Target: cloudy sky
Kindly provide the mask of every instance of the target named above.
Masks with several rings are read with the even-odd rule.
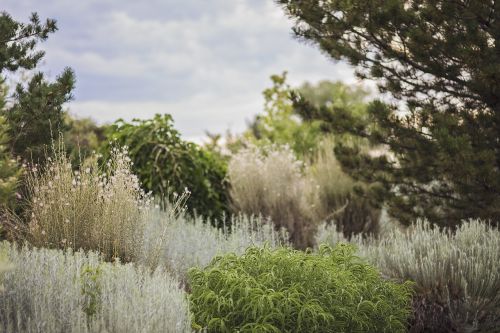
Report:
[[[74,101],[69,104],[70,111],[77,116],[89,116],[102,123],[118,119],[147,118],[157,113],[171,113],[176,125],[185,138],[199,140],[207,129],[212,132],[240,131],[245,128],[246,121],[262,110],[262,90],[269,86],[269,76],[288,70],[290,84],[297,85],[305,81],[315,82],[322,79],[341,80],[350,83],[356,82],[351,69],[345,64],[331,62],[315,48],[298,42],[291,35],[291,23],[271,0],[89,0],[81,1],[59,0],[2,0],[1,10],[5,10],[18,20],[27,21],[31,12],[37,11],[43,19],[48,17],[58,20],[59,31],[52,35],[42,46],[47,52],[42,69],[54,78],[66,66],[72,67],[78,75]]]

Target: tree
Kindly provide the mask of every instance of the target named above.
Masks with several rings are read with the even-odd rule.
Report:
[[[162,115],[156,114],[153,119],[143,120],[135,119],[128,123],[122,120],[117,121],[106,129],[106,135],[111,143],[101,148],[105,159],[113,145],[127,146],[132,160],[134,173],[138,176],[144,188],[163,200],[170,199],[170,195],[174,192],[180,195],[187,189],[191,192],[187,204],[189,212],[220,220],[224,212],[228,212],[228,184],[226,178],[226,163],[216,154],[204,149],[193,143],[182,140],[179,133],[173,126],[173,119],[169,114]]]
[[[22,173],[22,169],[10,153],[8,149],[8,144],[9,140],[8,133],[9,129],[4,117],[0,116],[0,208],[2,209],[14,207],[14,201],[19,179]],[[0,83],[0,109],[4,106],[6,94],[6,86]]]
[[[45,146],[49,144],[53,136],[64,129],[64,121],[63,104],[72,99],[71,92],[74,86],[74,72],[67,67],[52,83],[47,81],[43,73],[38,72],[33,74],[31,78],[26,84],[18,83],[13,94],[11,102],[1,108],[1,112],[9,125],[10,149],[13,154],[26,160],[36,162],[42,160],[45,154]],[[48,19],[42,24],[37,14],[33,13],[28,24],[18,22],[5,12],[1,12],[0,17],[0,76],[4,77],[7,72],[16,72],[20,70],[33,70],[44,56],[44,52],[35,49],[38,42],[46,40],[49,34],[55,32],[57,28],[55,20]]]
[[[268,145],[272,144],[283,145],[289,145],[296,154],[302,157],[314,150],[321,134],[319,127],[314,124],[302,122],[294,113],[292,102],[290,98],[291,89],[286,81],[288,72],[284,72],[280,75],[272,75],[271,79],[273,86],[262,91],[265,100],[264,107],[264,112],[256,117],[253,122],[249,124],[249,130],[245,134],[245,138],[257,145]]]
[[[98,151],[106,139],[105,133],[106,127],[105,125],[100,126],[91,118],[78,118],[66,113],[65,115],[65,128],[67,129],[64,133],[64,138],[65,146],[67,149],[72,160],[75,161],[81,160],[91,156],[93,152]]]
[[[295,109],[306,119],[322,120],[322,129],[338,133],[349,133],[366,138],[374,145],[384,145],[390,153],[364,153],[354,146],[341,145],[336,147],[336,153],[345,170],[355,178],[373,184],[363,193],[379,203],[385,200],[391,214],[408,224],[420,216],[440,225],[456,225],[460,220],[471,217],[490,219],[498,226],[500,215],[500,2],[491,0],[421,0],[415,1],[393,0],[328,0],[324,1],[302,0],[277,0],[295,23],[294,32],[300,39],[318,45],[325,54],[336,60],[343,59],[355,66],[359,77],[377,80],[379,89],[400,101],[392,106],[375,100],[368,108],[369,119],[355,118],[342,107],[316,107],[299,96],[294,97]]]

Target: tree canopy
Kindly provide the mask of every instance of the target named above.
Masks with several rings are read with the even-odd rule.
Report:
[[[63,104],[70,100],[75,81],[74,74],[70,68],[66,68],[53,82],[47,81],[44,74],[40,72],[29,73],[29,78],[27,82],[19,82],[16,86],[10,102],[2,106],[1,113],[5,118],[9,127],[10,147],[11,152],[15,155],[29,161],[39,162],[45,155],[45,147],[58,132],[64,130],[64,121]],[[7,12],[1,12],[0,17],[0,77],[4,78],[9,73],[16,73],[22,70],[33,71],[46,53],[36,49],[37,43],[47,39],[49,35],[57,30],[56,20],[47,19],[43,24],[36,13],[32,14],[28,23],[16,22]]]
[[[293,30],[298,38],[318,46],[328,56],[336,60],[345,60],[355,67],[360,78],[375,79],[381,92],[387,93],[400,102],[391,104],[373,101],[368,109],[368,119],[357,118],[340,107],[317,107],[303,98],[295,96],[295,109],[306,119],[321,120],[323,130],[341,133],[347,132],[369,139],[373,145],[384,145],[388,153],[361,152],[357,147],[337,145],[336,152],[345,169],[354,177],[373,184],[365,193],[379,203],[385,201],[393,215],[408,223],[419,217],[424,217],[441,225],[453,225],[466,218],[479,217],[500,222],[500,2],[489,0],[419,0],[415,1],[393,0],[324,0],[277,0],[295,23]]]

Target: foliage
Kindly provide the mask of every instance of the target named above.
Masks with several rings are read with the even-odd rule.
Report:
[[[8,333],[19,332],[46,332],[95,333],[102,332],[119,333],[148,332],[190,332],[190,317],[185,293],[178,287],[178,283],[163,270],[159,269],[152,271],[129,264],[111,263],[102,262],[96,253],[79,251],[73,253],[70,249],[64,252],[60,250],[17,248],[4,242],[0,248],[7,251],[10,261],[16,266],[5,274],[5,291],[0,297],[0,331]],[[94,306],[90,317],[87,312],[90,291]],[[88,289],[87,279],[92,279],[93,288]],[[94,292],[97,285],[99,292]]]
[[[362,86],[356,85],[348,85],[340,81],[333,81],[324,80],[314,84],[307,82],[303,84],[296,90],[310,102],[319,107],[324,105],[327,106],[335,106],[349,109],[353,115],[364,116],[366,112],[367,105],[366,100],[370,93],[370,91]]]
[[[64,119],[63,104],[71,99],[71,92],[74,86],[74,76],[73,71],[67,68],[61,75],[57,77],[55,82],[51,83],[47,82],[42,73],[36,73],[28,83],[26,87],[19,83],[16,87],[13,97],[14,101],[11,107],[3,111],[10,128],[9,134],[11,139],[11,148],[14,155],[19,156],[28,161],[42,161],[46,157],[47,149],[51,142],[58,132],[65,130]]]
[[[49,34],[55,32],[57,28],[55,20],[47,19],[45,23],[41,23],[38,15],[33,13],[28,24],[17,22],[6,12],[0,12],[0,55],[0,73],[4,73],[4,70],[15,71],[20,68],[29,69],[33,69],[44,56],[44,51],[35,51],[35,47],[38,41],[42,41],[47,39]]]
[[[292,250],[288,248],[276,249],[251,247],[240,257],[234,254],[218,257],[205,269],[192,269],[189,274],[191,288],[190,303],[196,324],[207,328],[209,332],[305,332],[404,332],[410,311],[411,297],[411,284],[407,283],[399,285],[382,279],[376,270],[353,255],[355,249],[348,245],[339,245],[334,248],[323,246],[317,254]]]
[[[262,215],[270,218],[276,226],[287,230],[290,236],[290,241],[299,248],[305,248],[313,245],[313,237],[317,220],[316,211],[319,205],[316,193],[316,184],[303,174],[303,162],[296,159],[293,152],[288,148],[271,147],[266,150],[260,150],[254,146],[241,151],[233,156],[228,166],[228,175],[231,185],[231,199],[236,210],[248,215]]]
[[[357,184],[351,177],[342,171],[341,166],[334,154],[335,138],[327,137],[318,143],[317,153],[314,154],[306,173],[318,186],[317,190],[318,199],[317,214],[322,220],[333,221],[339,231],[343,232],[345,236],[349,238],[357,234],[377,234],[379,230],[380,210],[372,206],[368,200],[358,196],[354,193],[354,189]]]
[[[93,316],[97,313],[100,303],[100,299],[102,296],[101,292],[101,288],[99,282],[102,272],[99,267],[84,266],[80,275],[81,282],[82,286],[81,288],[81,292],[85,299],[83,307],[83,311],[87,316],[87,318],[91,320]]]
[[[263,93],[265,101],[263,114],[256,116],[255,120],[250,124],[249,131],[243,135],[252,143],[260,146],[273,145],[289,145],[294,152],[300,157],[304,156],[314,150],[317,142],[321,133],[317,125],[301,122],[299,118],[295,116],[290,96],[291,89],[286,81],[288,72],[284,72],[280,75],[272,75],[271,79],[273,86],[264,90]]]
[[[22,169],[21,168],[13,157],[8,148],[9,140],[9,128],[4,117],[0,115],[0,207],[7,208],[13,208],[15,201],[15,194],[19,184],[19,179],[22,173]],[[4,84],[3,86],[0,81],[0,110],[4,108],[5,104],[6,90]]]
[[[288,236],[284,230],[275,231],[272,223],[259,217],[233,216],[219,228],[213,226],[199,217],[193,218],[179,213],[178,208],[170,207],[166,211],[155,208],[150,211],[145,233],[143,256],[138,262],[148,267],[164,266],[171,272],[182,280],[185,280],[189,268],[196,267],[205,267],[215,256],[230,253],[242,254],[248,246],[261,246],[266,244],[272,248],[283,245],[287,245]]]
[[[99,151],[100,147],[103,145],[106,138],[104,133],[105,131],[105,126],[98,126],[92,118],[80,118],[74,117],[68,114],[65,114],[65,126],[67,129],[64,133],[64,141],[72,160],[76,162],[91,156],[95,152]]]
[[[133,259],[141,245],[145,211],[150,199],[140,189],[138,179],[130,171],[131,163],[125,150],[114,149],[104,169],[99,168],[96,157],[85,162],[73,171],[71,161],[65,154],[64,146],[54,149],[54,154],[40,170],[31,169],[27,177],[27,187],[30,193],[29,206],[26,213],[29,221],[27,237],[33,245],[55,248],[70,248],[100,251],[107,259],[118,257],[127,260]]]
[[[107,129],[107,136],[111,141],[111,145],[128,146],[130,156],[133,162],[133,170],[138,176],[145,189],[168,202],[170,192],[183,193],[186,188],[191,192],[188,204],[188,210],[206,216],[218,219],[227,211],[227,189],[228,185],[225,179],[226,169],[225,162],[215,154],[201,148],[194,143],[183,141],[178,131],[173,128],[171,115],[161,115],[157,114],[153,119],[145,120],[134,119],[130,124],[120,119]],[[110,146],[105,146],[104,151],[108,150]]]
[[[465,221],[453,234],[449,229],[441,231],[425,222],[420,221],[406,231],[395,229],[382,238],[362,240],[358,238],[353,240],[358,246],[360,255],[368,259],[386,276],[403,280],[409,279],[416,282],[417,297],[414,302],[414,315],[412,331],[419,332],[454,332],[492,331],[500,325],[500,296],[498,292],[500,288],[500,231],[478,220]],[[334,229],[322,229],[320,239],[331,245],[344,241]]]
[[[71,99],[71,92],[74,86],[74,72],[67,67],[56,79],[53,83],[47,81],[43,73],[34,73],[31,78],[26,84],[18,83],[12,97],[12,102],[7,105],[2,105],[1,112],[9,126],[10,149],[12,153],[29,161],[37,162],[44,159],[46,146],[50,145],[51,133],[64,130],[62,105]],[[47,39],[49,34],[57,31],[56,22],[50,19],[42,24],[37,14],[33,13],[28,24],[17,22],[6,12],[1,12],[0,17],[0,75],[4,75],[6,71],[15,72],[19,70],[33,70],[44,56],[44,51],[35,51],[36,44]]]
[[[474,217],[489,219],[496,224],[500,221],[500,172],[498,156],[498,145],[500,129],[499,112],[500,89],[498,70],[500,65],[498,24],[500,15],[493,0],[451,1],[356,0],[352,1],[319,1],[277,0],[295,23],[294,32],[299,38],[318,45],[323,52],[334,59],[343,59],[357,67],[358,77],[378,80],[380,91],[389,93],[401,103],[392,106],[376,101],[369,106],[369,119],[356,119],[345,108],[331,107],[315,107],[302,98],[295,97],[295,109],[306,119],[321,120],[323,129],[336,133],[348,133],[369,139],[373,145],[386,145],[391,154],[369,155],[353,147],[337,147],[337,155],[343,166],[355,178],[373,184],[366,193],[379,202],[386,200],[390,213],[407,224],[419,217],[424,217],[442,226],[455,225],[463,219]]]

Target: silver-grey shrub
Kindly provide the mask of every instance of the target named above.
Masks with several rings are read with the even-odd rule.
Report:
[[[454,232],[447,230],[441,231],[425,222],[420,221],[405,231],[394,229],[379,239],[353,240],[358,246],[360,255],[365,257],[379,268],[384,275],[398,279],[415,281],[418,294],[422,299],[423,304],[415,309],[415,325],[419,325],[423,329],[440,329],[435,326],[444,323],[457,331],[464,331],[491,330],[500,325],[500,231],[479,220],[466,221]],[[345,240],[333,228],[320,228],[317,240],[330,244]]]
[[[8,251],[9,259],[15,267],[4,274],[4,292],[0,294],[0,331],[5,332],[135,332],[185,332],[190,330],[189,311],[184,291],[179,288],[178,283],[163,270],[158,269],[152,273],[148,270],[138,268],[132,264],[104,263],[95,252],[88,253],[43,249],[29,249],[25,247],[19,250],[6,242],[0,246]]]
[[[231,252],[242,255],[246,248],[253,245],[258,246],[266,244],[272,248],[282,245],[287,245],[288,234],[282,229],[277,231],[271,222],[260,217],[250,217],[242,215],[232,216],[224,228],[216,228],[208,221],[204,221],[200,218],[193,218],[182,214],[176,214],[177,209],[167,208],[166,210],[150,209],[148,222],[146,227],[142,260],[139,262],[148,267],[164,266],[181,279],[184,279],[188,270],[195,266],[204,267],[216,256]]]

